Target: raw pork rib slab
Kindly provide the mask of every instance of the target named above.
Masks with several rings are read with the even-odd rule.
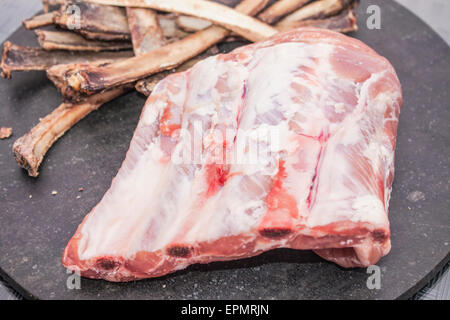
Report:
[[[394,174],[394,153],[398,120],[401,104],[401,87],[393,67],[387,60],[358,40],[330,31],[308,28],[279,34],[266,41],[239,48],[228,54],[220,54],[200,62],[188,71],[171,75],[159,83],[147,100],[124,163],[102,200],[83,221],[63,253],[63,264],[70,269],[80,271],[83,276],[114,281],[124,281],[161,276],[197,263],[244,258],[275,248],[313,249],[317,254],[344,267],[367,266],[375,263],[390,251],[390,233],[388,217],[388,206]]]

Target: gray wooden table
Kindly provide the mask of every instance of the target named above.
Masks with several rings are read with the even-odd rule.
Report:
[[[450,45],[450,24],[447,19],[450,15],[450,1],[446,0],[396,0],[418,16],[428,24]],[[41,0],[2,0],[2,9],[0,12],[0,42],[3,42],[15,30],[20,26],[22,20],[33,15],[42,9]],[[450,272],[448,266],[422,290],[416,296],[417,299],[441,299],[450,300]],[[12,300],[21,297],[6,286],[0,279],[0,300]],[[374,0],[375,5],[378,0]]]

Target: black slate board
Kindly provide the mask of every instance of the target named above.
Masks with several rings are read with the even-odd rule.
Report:
[[[11,151],[14,140],[25,133],[41,118],[59,104],[61,98],[43,73],[34,72],[13,74],[13,80],[0,80],[0,125],[14,127],[14,136],[8,140],[0,141],[0,273],[18,290],[28,298],[43,298],[81,299],[96,298],[132,299],[202,298],[211,299],[379,299],[408,298],[420,289],[449,259],[450,237],[449,189],[450,141],[450,108],[449,101],[450,49],[437,35],[416,17],[392,1],[378,1],[381,7],[382,30],[368,30],[365,23],[367,2],[363,0],[358,14],[360,31],[351,35],[364,41],[390,60],[398,72],[404,91],[404,104],[400,118],[396,159],[396,174],[390,207],[390,216],[393,248],[390,254],[377,264],[381,269],[381,289],[369,290],[366,285],[368,275],[365,269],[346,270],[322,260],[309,251],[275,250],[250,259],[191,266],[186,270],[160,278],[128,283],[111,283],[100,280],[81,279],[81,290],[69,290],[66,285],[68,275],[60,262],[62,251],[85,214],[100,200],[122,162],[145,99],[137,93],[130,93],[104,106],[79,123],[54,145],[45,158],[39,179],[30,178],[15,163]],[[36,44],[33,33],[20,28],[9,39],[20,44]],[[76,199],[79,186],[85,188],[80,199]],[[57,195],[50,195],[53,190],[59,191]]]

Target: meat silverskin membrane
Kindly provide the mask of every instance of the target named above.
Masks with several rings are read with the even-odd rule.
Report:
[[[84,219],[63,253],[63,265],[70,269],[80,271],[83,276],[114,281],[124,281],[161,276],[187,267],[192,264],[246,258],[275,248],[312,249],[322,257],[345,267],[364,267],[374,264],[391,250],[388,207],[394,174],[394,155],[398,118],[402,101],[401,85],[390,62],[360,41],[335,32],[312,28],[302,28],[276,35],[268,40],[239,48],[228,54],[221,54],[207,58],[186,71],[170,75],[156,85],[143,110],[124,163],[103,198]],[[180,161],[180,154],[191,148],[192,137],[200,133],[203,138],[199,147],[187,161]],[[258,148],[257,161],[228,161],[240,155],[254,156],[255,149],[247,147],[254,138]],[[268,132],[277,132],[278,140],[268,139]],[[218,139],[217,132],[223,133],[224,140]]]

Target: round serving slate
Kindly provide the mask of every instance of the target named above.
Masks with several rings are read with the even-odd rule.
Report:
[[[145,99],[135,91],[105,105],[75,126],[52,147],[42,164],[39,179],[30,178],[16,164],[11,151],[12,143],[60,103],[61,98],[43,72],[15,73],[12,80],[0,80],[0,126],[12,126],[15,132],[11,138],[0,142],[0,272],[16,289],[28,298],[43,298],[83,299],[94,298],[137,299],[198,298],[217,299],[377,299],[408,298],[423,286],[449,259],[450,237],[449,187],[450,143],[450,97],[448,92],[450,69],[450,49],[432,30],[407,10],[391,1],[377,1],[381,8],[381,30],[369,30],[366,26],[368,1],[362,1],[358,15],[360,30],[351,35],[365,42],[390,60],[398,72],[404,91],[404,103],[400,118],[396,156],[396,173],[390,206],[390,215],[392,238],[392,251],[377,264],[381,271],[381,289],[371,289],[366,286],[369,275],[364,268],[347,270],[322,260],[311,252],[279,249],[249,259],[192,266],[185,270],[164,277],[128,283],[112,283],[101,280],[81,279],[81,289],[69,289],[67,283],[70,276],[60,263],[62,251],[84,216],[102,197],[123,160]],[[20,28],[9,39],[22,45],[36,45],[33,33]],[[84,191],[79,194],[78,187],[83,187]]]

